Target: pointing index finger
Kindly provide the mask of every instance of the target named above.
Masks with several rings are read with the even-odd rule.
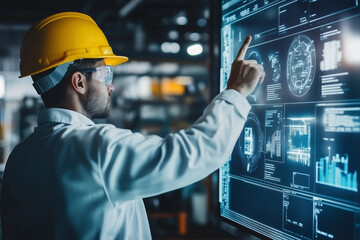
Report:
[[[241,48],[240,49],[236,58],[237,61],[242,60],[244,60],[246,52],[249,46],[252,39],[251,35],[247,36]]]

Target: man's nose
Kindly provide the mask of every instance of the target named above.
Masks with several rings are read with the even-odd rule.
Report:
[[[107,89],[110,94],[113,90],[114,92],[114,85],[112,84],[108,85],[107,84]]]

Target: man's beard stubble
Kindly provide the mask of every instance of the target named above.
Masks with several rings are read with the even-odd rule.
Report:
[[[106,102],[105,102],[101,99],[97,93],[95,88],[91,87],[87,93],[85,102],[83,104],[83,108],[85,112],[85,115],[91,119],[98,118],[106,118],[109,116],[110,110],[110,95],[109,93]]]

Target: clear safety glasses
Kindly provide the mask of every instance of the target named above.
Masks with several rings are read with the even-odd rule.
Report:
[[[77,70],[82,73],[93,72],[94,72],[93,77],[94,78],[99,81],[103,82],[107,85],[109,85],[112,83],[113,77],[113,66],[111,65],[105,65],[107,66],[102,66],[94,68],[84,69]]]

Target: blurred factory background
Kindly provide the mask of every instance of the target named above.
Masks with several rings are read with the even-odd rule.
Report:
[[[129,57],[131,61],[114,68],[114,82],[115,90],[112,95],[112,111],[109,118],[101,121],[110,123],[122,128],[126,128],[146,134],[155,134],[163,136],[187,127],[199,117],[207,104],[216,93],[219,67],[219,26],[220,1],[204,0],[89,0],[55,0],[51,1],[34,0],[32,1],[2,1],[0,9],[0,153],[1,170],[3,170],[8,156],[14,146],[31,133],[36,125],[36,114],[38,109],[42,107],[42,102],[32,87],[32,78],[19,79],[19,56],[22,37],[32,24],[52,14],[64,11],[76,11],[88,14],[93,18],[104,32],[115,53]],[[216,195],[217,189],[216,173],[202,181],[182,189],[145,200],[154,239],[225,239],[226,235],[216,228],[218,212]]]

